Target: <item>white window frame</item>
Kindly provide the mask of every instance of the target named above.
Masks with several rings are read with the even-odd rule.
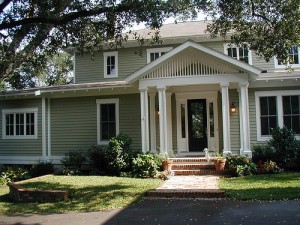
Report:
[[[298,47],[298,61],[299,63],[297,64],[289,64],[288,62],[288,65],[280,65],[278,64],[278,60],[276,56],[274,56],[274,62],[275,68],[282,69],[286,69],[287,66],[293,68],[300,68],[300,51],[300,47]]]
[[[260,115],[261,110],[260,109],[260,97],[269,97],[273,96],[276,97],[277,116],[278,118],[278,126],[282,128],[284,123],[283,120],[283,107],[282,96],[287,96],[300,95],[300,90],[283,90],[281,91],[263,91],[255,92],[256,115],[257,133],[257,141],[267,141],[271,139],[271,135],[265,136],[267,135],[261,135],[261,130]],[[295,135],[296,139],[300,141],[300,135]]]
[[[5,139],[37,139],[38,137],[38,108],[20,108],[18,109],[2,109],[2,138]],[[34,135],[26,135],[26,131],[24,134],[25,135],[16,135],[16,121],[14,121],[14,135],[6,135],[6,115],[9,114],[19,114],[22,113],[34,113]],[[26,116],[24,119],[24,124],[26,124]]]
[[[104,63],[104,78],[114,78],[118,77],[118,51],[113,51],[115,52],[105,52],[103,53]],[[107,74],[107,58],[113,56],[115,57],[115,74]]]
[[[224,49],[224,54],[229,56],[228,53],[227,49],[230,48],[237,48],[237,60],[239,60],[239,53],[238,48],[242,48],[238,46],[236,46],[235,44],[227,43],[226,43],[223,45]],[[248,46],[248,62],[249,60],[248,64],[251,65],[252,65],[252,52]],[[241,62],[243,62],[242,60]]]
[[[101,114],[100,106],[103,104],[115,104],[115,110],[116,116],[115,114],[116,122],[116,135],[120,134],[119,133],[119,99],[117,98],[113,98],[115,99],[96,99],[97,109],[97,144],[100,145],[106,145],[110,142],[108,141],[102,141],[100,140],[101,134],[100,124]]]
[[[164,47],[162,48],[155,48],[147,49],[147,63],[150,63],[151,61],[151,59],[150,54],[153,53],[159,53],[159,57],[161,57],[161,53],[166,53],[172,50],[174,48],[172,47]]]

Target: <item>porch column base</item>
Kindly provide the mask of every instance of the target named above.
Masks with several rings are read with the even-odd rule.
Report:
[[[250,150],[244,150],[243,152],[243,156],[247,157],[248,158],[252,158],[252,151]]]

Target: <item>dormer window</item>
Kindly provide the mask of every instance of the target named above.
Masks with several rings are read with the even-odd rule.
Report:
[[[157,59],[163,55],[173,49],[171,48],[173,47],[167,47],[163,48],[157,48],[147,49],[147,63],[149,63]]]
[[[299,49],[299,47],[297,46],[292,46],[289,51],[289,59],[288,66],[295,67],[300,67]],[[284,68],[287,66],[284,64],[284,60],[280,59],[279,60],[276,56],[275,59],[275,68]]]
[[[104,78],[113,78],[118,77],[118,52],[116,51],[114,52],[107,52],[103,53],[104,59]]]
[[[248,47],[244,46],[242,47],[238,47],[234,45],[230,44],[225,44],[224,47],[224,53],[229,56],[231,56],[231,57],[249,64],[252,65],[252,61],[251,52]]]

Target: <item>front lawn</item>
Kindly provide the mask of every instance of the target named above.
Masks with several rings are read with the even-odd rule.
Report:
[[[272,174],[251,176],[235,178],[225,178],[220,180],[220,188],[225,191],[225,197],[230,199],[241,200],[272,200],[295,199],[300,199],[300,173],[284,173],[282,174]]]
[[[48,190],[48,189],[63,190],[68,190],[71,195],[70,200],[64,202],[52,203],[15,203],[11,201],[8,195],[9,191],[8,187],[0,187],[0,214],[13,214],[36,213],[50,213],[72,211],[84,212],[118,208],[127,206],[139,200],[146,192],[159,186],[163,181],[156,179],[140,179],[99,176],[46,176],[22,183],[22,186],[28,188],[34,188]]]

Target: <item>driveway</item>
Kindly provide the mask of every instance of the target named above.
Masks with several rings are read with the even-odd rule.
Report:
[[[0,224],[7,225],[80,225],[84,224],[91,225],[184,225],[271,225],[275,224],[296,225],[300,225],[300,200],[290,201],[282,201],[266,202],[262,201],[246,202],[223,200],[180,199],[145,199],[125,209],[118,209],[106,211],[83,213],[64,213],[58,214],[34,215],[0,216]]]

